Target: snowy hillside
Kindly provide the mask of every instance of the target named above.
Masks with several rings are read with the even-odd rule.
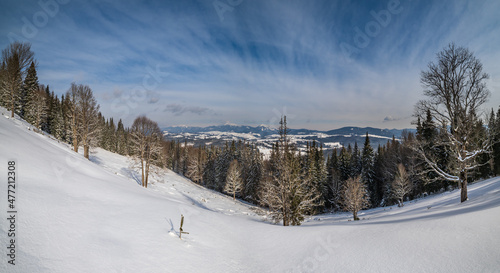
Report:
[[[89,161],[71,151],[70,147],[27,129],[28,125],[19,120],[6,118],[3,114],[0,118],[0,189],[1,247],[0,272],[498,272],[500,265],[500,177],[470,185],[468,202],[459,204],[459,191],[449,192],[408,203],[403,208],[391,207],[362,211],[358,222],[351,222],[349,213],[321,215],[310,218],[301,226],[284,227],[268,223],[255,213],[252,207],[200,187],[171,172],[167,172],[147,190],[137,184],[127,158],[96,148]],[[6,199],[8,161],[16,161],[15,265],[9,264],[10,230],[12,226],[7,220],[11,215]],[[185,216],[184,229],[188,234],[179,239],[178,235],[181,213]]]

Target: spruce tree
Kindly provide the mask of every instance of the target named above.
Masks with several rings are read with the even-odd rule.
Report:
[[[108,129],[109,121],[105,119],[105,117],[100,113],[98,113],[98,123],[99,133],[100,131],[98,146],[106,150],[109,150],[108,143]]]
[[[432,115],[429,109],[426,112],[426,118],[421,127],[422,135],[425,145],[430,146],[428,147],[432,146],[435,140],[437,133],[436,125],[434,123]]]
[[[37,96],[36,92],[38,92],[39,86],[37,74],[34,62],[32,62],[29,68],[23,85],[24,99],[21,112],[25,120],[31,124],[34,124],[35,120],[34,108],[36,104]]]
[[[33,117],[31,113],[29,108],[31,101],[35,99],[34,97],[34,93],[38,88],[39,84],[35,64],[33,60],[30,66],[27,71],[20,98],[20,105],[21,109],[20,112],[20,116],[30,123],[34,122],[33,121]]]
[[[375,172],[374,173],[374,186],[371,193],[373,196],[375,202],[379,205],[384,206],[387,202],[383,198],[384,186],[385,174],[384,176],[385,166],[385,148],[380,145],[379,144],[375,158],[374,167]]]
[[[234,159],[232,156],[232,149],[230,149],[228,144],[226,141],[226,144],[224,148],[221,152],[217,157],[215,161],[215,190],[222,192],[223,188],[224,188],[228,170],[230,162]]]
[[[110,151],[116,153],[117,151],[117,144],[116,131],[116,127],[113,118],[111,118],[109,119],[108,136],[108,146]]]
[[[203,181],[205,186],[214,190],[216,182],[215,175],[215,162],[217,155],[217,150],[215,147],[211,146],[207,153],[207,158],[203,171]]]
[[[492,127],[491,131],[493,144],[492,153],[493,162],[492,166],[493,172],[496,175],[500,175],[500,106],[497,112],[494,124]]]
[[[422,126],[420,116],[417,117],[416,131],[416,135],[418,140],[421,140],[422,134],[422,129],[423,131]]]
[[[446,162],[447,164],[446,156],[447,152],[445,146],[441,144],[440,138],[445,137],[439,132],[443,132],[443,128],[438,128],[434,122],[431,112],[427,109],[426,114],[425,122],[422,122],[420,142],[424,146],[421,148],[429,152],[431,157],[435,158],[440,168],[446,168]],[[429,192],[433,192],[439,190],[439,183],[431,183],[437,181],[444,182],[436,173],[432,172],[427,172],[424,178],[426,181],[424,188],[425,191]]]
[[[126,150],[125,135],[125,129],[122,120],[120,119],[117,125],[116,135],[117,151],[118,153],[122,155],[126,155],[127,153],[126,154],[127,148]]]
[[[338,178],[335,182],[333,191],[334,195],[333,199],[336,204],[336,206],[340,206],[341,196],[342,189],[345,182],[350,178],[352,174],[351,161],[351,153],[349,147],[347,149],[344,147],[341,148],[340,153],[338,157]]]
[[[30,104],[30,108],[31,114],[29,114],[33,116],[33,120],[32,124],[38,129],[41,130],[43,125],[46,124],[47,112],[47,100],[46,93],[45,93],[43,85],[41,85],[33,94],[33,99]]]
[[[52,116],[53,114],[52,121],[52,133],[57,139],[62,140],[64,141],[66,129],[65,131],[65,125],[64,116],[61,103],[57,97],[55,97],[55,102],[53,111]]]
[[[354,149],[352,153],[351,162],[351,168],[352,170],[351,177],[355,177],[360,175],[361,173],[362,166],[361,162],[361,158],[360,153],[357,142],[355,142]]]
[[[479,165],[478,167],[471,171],[473,180],[476,180],[482,178],[488,178],[492,173],[492,167],[490,163],[491,154],[485,153],[478,156],[476,160]],[[481,119],[478,119],[475,126],[474,130],[476,133],[471,140],[477,143],[477,146],[486,139],[488,139],[488,133]]]
[[[317,204],[318,208],[321,209],[326,205],[328,199],[329,189],[329,185],[327,180],[328,172],[327,174],[326,164],[324,156],[324,152],[322,143],[321,142],[319,148],[316,152],[316,156],[317,174],[317,179],[319,187],[318,190],[321,194],[321,196]]]
[[[53,92],[51,94],[50,89],[48,85],[45,87],[46,105],[46,117],[45,121],[42,126],[43,131],[48,132],[46,133],[53,134],[52,130],[53,124],[52,124],[55,118],[53,111],[54,111],[54,96],[55,96]]]
[[[182,151],[182,156],[181,163],[182,165],[181,174],[185,176],[187,172],[189,163],[188,149],[189,149],[188,145],[187,140],[185,140]]]
[[[329,160],[327,163],[327,169],[328,191],[328,199],[327,197],[328,205],[332,208],[337,209],[339,202],[338,198],[339,196],[340,186],[339,169],[338,162],[337,149],[333,149],[331,157],[330,155]]]
[[[349,148],[347,149],[344,147],[342,147],[340,152],[338,165],[339,169],[339,171],[340,181],[345,182],[348,178],[352,177],[351,160],[351,153],[349,152]]]
[[[249,168],[249,173],[247,177],[244,189],[245,191],[245,198],[249,201],[256,202],[258,198],[258,189],[260,185],[260,182],[262,178],[263,166],[262,157],[260,151],[254,146],[252,146],[251,151],[251,159]]]
[[[65,137],[65,141],[71,144],[73,143],[73,120],[74,122],[73,115],[73,103],[70,97],[70,93],[69,91],[64,95],[62,97],[62,108],[64,125],[63,127],[65,131],[64,133],[63,133]],[[76,114],[75,117],[76,119]]]
[[[362,152],[361,161],[362,162],[361,181],[367,186],[370,196],[371,203],[374,207],[378,206],[379,202],[378,197],[376,193],[375,172],[375,157],[373,149],[370,144],[370,140],[367,132],[366,134],[365,141]]]

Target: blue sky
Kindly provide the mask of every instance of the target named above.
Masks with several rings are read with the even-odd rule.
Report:
[[[128,126],[136,116],[143,114],[158,122],[161,127],[173,125],[191,125],[202,126],[227,123],[251,125],[276,125],[280,115],[286,114],[291,128],[330,129],[346,126],[368,126],[384,128],[411,128],[413,106],[423,95],[419,80],[420,72],[435,58],[436,54],[451,42],[467,47],[481,60],[490,78],[487,83],[492,95],[485,108],[496,110],[500,104],[500,1],[417,1],[399,0],[363,1],[290,1],[250,0],[148,1],[96,1],[52,0],[30,1],[4,0],[0,5],[0,47],[4,48],[14,39],[31,42],[38,64],[39,81],[60,95],[66,92],[72,82],[87,84],[92,88],[106,117],[122,118]]]

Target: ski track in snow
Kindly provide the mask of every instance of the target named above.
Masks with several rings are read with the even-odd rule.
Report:
[[[349,213],[324,214],[308,217],[302,226],[286,227],[271,224],[255,213],[255,207],[202,187],[170,171],[166,171],[159,181],[152,182],[146,190],[138,184],[137,174],[129,169],[130,159],[98,148],[92,150],[90,161],[73,152],[70,146],[28,129],[33,127],[18,118],[11,119],[5,116],[9,112],[0,108],[0,159],[0,181],[5,181],[7,160],[16,160],[18,178],[16,192],[16,201],[18,212],[16,223],[16,266],[7,265],[7,202],[0,202],[0,243],[1,249],[0,272],[498,272],[500,265],[500,178],[494,178],[469,185],[469,201],[459,204],[460,190],[447,192],[408,202],[401,208],[396,206],[360,211],[361,221],[353,222]],[[181,213],[185,216],[183,239],[178,238]],[[0,196],[7,196],[6,182],[1,182]]]

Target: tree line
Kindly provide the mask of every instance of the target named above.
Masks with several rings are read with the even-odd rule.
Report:
[[[165,141],[157,123],[145,116],[137,117],[130,128],[125,127],[121,119],[116,124],[113,118],[106,119],[99,111],[99,106],[89,85],[72,83],[66,93],[59,98],[49,87],[39,83],[36,70],[37,64],[29,43],[14,42],[2,51],[0,74],[0,104],[9,110],[12,117],[16,114],[33,125],[35,129],[50,134],[59,140],[71,144],[75,152],[82,146],[85,158],[89,158],[91,147],[98,147],[133,158],[141,176],[141,185],[147,188],[152,168],[168,168],[210,189],[268,208],[272,219],[285,225],[299,225],[306,215],[339,210],[351,211],[355,220],[359,219],[357,212],[364,208],[398,204],[402,206],[405,201],[450,188],[461,188],[461,202],[467,200],[467,182],[500,174],[500,107],[495,115],[493,108],[487,115],[480,115],[480,107],[486,100],[489,94],[484,82],[489,76],[482,72],[482,65],[467,49],[451,44],[437,55],[438,64],[430,63],[428,69],[420,75],[428,100],[417,102],[415,114],[416,133],[404,132],[400,139],[393,139],[375,149],[371,145],[368,133],[361,148],[356,143],[326,153],[319,142],[311,141],[304,150],[298,149],[288,135],[286,116],[280,121],[279,138],[273,145],[270,154],[264,156],[255,144],[239,141],[226,142],[225,146],[193,146],[186,141]]]

